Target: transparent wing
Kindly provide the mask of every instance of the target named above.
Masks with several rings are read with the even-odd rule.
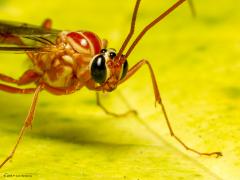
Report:
[[[10,51],[19,53],[29,51],[33,51],[44,52],[48,51],[48,46],[53,45],[55,45],[54,44],[57,34],[61,31],[53,29],[49,30],[42,27],[28,24],[8,21],[4,21],[0,20],[0,51]]]

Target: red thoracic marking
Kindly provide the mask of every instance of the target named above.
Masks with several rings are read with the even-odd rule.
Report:
[[[83,33],[91,42],[94,48],[95,52],[95,54],[96,54],[100,53],[101,47],[101,41],[98,36],[91,32],[87,31]]]
[[[93,48],[92,50],[91,48],[91,52],[93,52],[95,54],[99,53],[101,49],[101,41],[98,36],[91,32],[87,31],[86,32],[82,32],[83,35],[79,34],[81,33],[76,32],[72,32],[68,34],[67,35],[67,36],[72,38],[72,40],[83,48],[88,49],[90,48],[90,42]]]
[[[76,43],[82,47],[86,49],[90,48],[89,47],[89,41],[88,43],[87,39],[83,38],[85,37],[80,34],[76,32],[72,32],[67,35],[67,36],[71,37],[74,41]]]

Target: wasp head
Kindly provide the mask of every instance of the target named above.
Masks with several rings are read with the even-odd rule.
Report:
[[[120,81],[123,80],[127,73],[128,69],[128,63],[124,56],[118,57],[116,55],[116,51],[113,49],[102,49],[99,54],[93,57],[89,67],[92,79],[101,86],[97,87],[102,90],[109,91],[111,91],[115,89]]]

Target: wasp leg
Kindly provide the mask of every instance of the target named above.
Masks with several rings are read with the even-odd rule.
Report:
[[[31,94],[35,92],[36,88],[28,88],[22,89],[14,87],[8,86],[9,85],[0,84],[0,90],[7,92],[13,93],[26,94]]]
[[[171,136],[175,138],[185,149],[193,152],[200,155],[205,155],[207,156],[216,155],[216,157],[222,156],[222,153],[220,152],[200,152],[192,148],[191,148],[187,145],[177,136],[175,134],[170,123],[169,119],[160,95],[160,91],[159,91],[154,73],[152,68],[150,64],[147,60],[141,60],[130,69],[127,74],[125,78],[120,83],[124,82],[125,81],[133,75],[134,75],[136,71],[140,69],[142,66],[146,64],[148,66],[150,73],[155,96],[155,101],[160,105],[165,119]]]
[[[41,76],[34,71],[32,70],[27,70],[18,80],[6,75],[2,74],[0,74],[0,80],[10,83],[14,83],[18,85],[24,85],[37,81]]]
[[[52,20],[50,19],[45,19],[43,23],[42,22],[42,27],[47,30],[51,30],[52,26]]]
[[[126,116],[130,114],[134,114],[137,115],[137,112],[134,110],[130,110],[124,113],[120,114],[119,114],[112,112],[108,111],[103,105],[100,100],[100,97],[99,92],[96,92],[96,102],[99,107],[107,114],[115,117],[121,117]]]
[[[102,45],[103,49],[106,49],[108,44],[108,41],[105,39],[102,40]]]
[[[9,76],[2,74],[0,74],[0,80],[10,83],[16,83],[17,85],[17,80]]]
[[[194,4],[192,0],[188,0],[188,3],[193,17],[195,18],[196,16],[196,10],[194,6]]]
[[[76,81],[73,85],[66,88],[60,88],[52,87],[45,83],[43,83],[44,85],[44,89],[48,91],[53,94],[58,95],[65,95],[73,93],[77,90],[81,89],[85,84],[86,83],[82,83],[82,85],[80,82]]]
[[[37,102],[38,96],[43,87],[43,86],[41,83],[35,90],[31,106],[30,107],[28,114],[26,118],[23,126],[21,130],[20,131],[17,141],[10,154],[0,165],[0,168],[2,168],[6,163],[7,162],[12,158],[15,153],[16,150],[25,132],[28,127],[31,126],[34,116]]]
[[[17,83],[19,85],[23,85],[28,84],[34,82],[35,82],[40,79],[41,75],[40,75],[34,71],[32,70],[27,70],[19,79]]]

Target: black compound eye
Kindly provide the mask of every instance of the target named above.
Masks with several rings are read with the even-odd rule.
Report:
[[[114,59],[116,57],[116,53],[114,52],[110,52],[109,55],[111,59]]]
[[[105,59],[103,55],[98,55],[100,56],[96,56],[93,60],[92,64],[91,65],[91,75],[95,82],[100,83],[100,84],[105,82],[107,75],[107,71],[105,63]]]
[[[101,49],[100,53],[104,53],[108,51],[105,49]]]
[[[120,79],[122,80],[126,75],[128,71],[128,63],[126,59],[125,61],[122,68],[122,74]]]

